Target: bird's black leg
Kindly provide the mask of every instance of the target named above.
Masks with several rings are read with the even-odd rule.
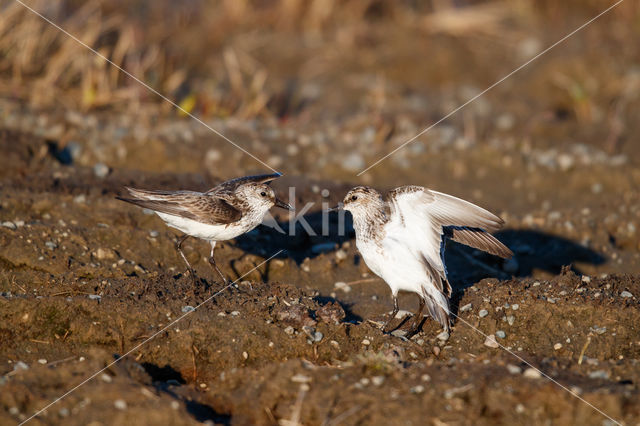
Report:
[[[399,310],[398,301],[398,299],[396,295],[391,296],[393,297],[394,307],[390,317],[386,322],[381,330],[385,333],[389,333],[388,327],[389,325],[393,320],[396,316]]]
[[[214,250],[216,243],[216,241],[211,241],[211,252],[209,260],[209,262],[213,267],[222,279],[225,286],[229,284],[226,278],[218,267],[215,261],[214,256]]]
[[[185,235],[180,238],[179,239],[176,245],[176,248],[179,253],[183,259],[187,266],[187,268],[192,278],[194,288],[197,284],[195,273],[187,259],[182,250],[182,245],[185,240],[189,238],[189,235]]]
[[[411,328],[406,336],[408,338],[410,338],[416,334],[417,334],[420,329],[423,320],[423,316],[422,312],[425,306],[425,302],[421,295],[419,298],[419,307],[417,312],[415,313]]]

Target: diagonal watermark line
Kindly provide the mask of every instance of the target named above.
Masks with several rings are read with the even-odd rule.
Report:
[[[13,0],[42,19],[105,61],[116,68],[123,73],[134,80],[159,97],[183,113],[196,121],[238,149],[269,169],[277,173],[278,171],[251,153],[234,142],[226,136],[215,129],[196,116],[189,112],[179,105],[149,85],[109,59],[55,23],[20,0]]]
[[[544,377],[570,394],[589,406],[596,411],[616,424],[622,426],[622,423],[616,420],[591,403],[584,399],[578,394],[557,381],[527,361],[525,359],[498,342],[494,339],[495,343],[502,349],[542,375]],[[450,311],[450,314],[486,338],[488,337],[488,335],[472,325],[467,321]]]
[[[281,249],[270,257],[259,264],[211,296],[199,304],[191,311],[187,312],[170,323],[128,351],[123,355],[103,368],[93,374],[80,383],[69,390],[19,424],[22,425],[28,422],[58,402],[85,384],[93,379],[98,375],[123,359],[133,352],[137,350],[141,347],[172,326],[196,310],[201,306],[218,296],[246,276],[271,260],[284,251]]]
[[[530,59],[523,64],[488,87],[481,92],[453,110],[437,121],[421,131],[421,132],[376,161],[365,169],[359,172],[356,176],[360,176],[409,144],[421,136],[429,131],[434,127],[468,105],[512,76],[536,60],[586,27],[602,16],[621,4],[625,0],[618,0],[618,1],[588,21],[577,28]]]

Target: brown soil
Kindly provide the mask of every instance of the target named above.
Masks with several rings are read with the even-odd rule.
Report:
[[[502,215],[508,226],[496,235],[515,252],[514,260],[506,261],[451,243],[445,256],[454,290],[455,324],[448,339],[430,319],[410,341],[400,333],[385,336],[378,327],[392,307],[387,285],[372,275],[358,254],[347,219],[347,235],[338,235],[338,214],[329,216],[330,235],[311,236],[299,228],[292,237],[263,226],[215,249],[219,266],[237,284],[224,289],[206,261],[208,243],[189,239],[184,249],[199,278],[195,288],[174,248],[177,235],[157,217],[115,199],[125,186],[202,190],[228,178],[267,170],[196,122],[169,112],[148,99],[125,107],[114,101],[82,109],[75,77],[60,82],[41,105],[32,102],[41,88],[26,75],[14,91],[8,65],[0,67],[0,340],[0,424],[18,424],[53,402],[32,424],[349,424],[535,424],[582,425],[637,424],[640,418],[640,146],[638,142],[638,48],[637,6],[629,4],[583,31],[361,177],[355,174],[524,62],[531,43],[547,47],[601,9],[549,5],[511,10],[480,29],[432,31],[427,22],[371,1],[373,7],[352,20],[321,22],[313,29],[264,29],[214,34],[217,49],[194,45],[188,59],[224,48],[239,52],[244,78],[266,69],[265,110],[247,112],[257,94],[230,90],[223,79],[210,86],[204,76],[222,60],[213,55],[187,74],[207,96],[222,90],[228,110],[205,108],[201,99],[193,111],[221,132],[286,174],[273,185],[284,200],[293,186],[297,208],[314,201],[304,217],[317,233],[322,229],[322,205],[335,205],[354,184],[369,184],[384,190],[406,184],[424,185],[468,199]],[[266,14],[242,25],[251,28],[263,19],[278,25],[278,15]],[[401,309],[411,311],[418,305],[411,295],[402,296]],[[274,210],[279,225],[288,232],[287,217]],[[183,22],[185,40],[199,40]],[[115,91],[122,82],[115,78],[105,90]],[[162,44],[165,34],[158,30],[153,42]],[[75,74],[83,71],[68,52]]]

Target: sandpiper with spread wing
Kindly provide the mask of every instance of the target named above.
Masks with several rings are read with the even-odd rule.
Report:
[[[177,191],[147,190],[126,188],[132,198],[115,197],[119,199],[153,211],[169,226],[181,231],[185,234],[177,241],[176,248],[185,262],[195,284],[195,274],[181,247],[185,240],[191,236],[208,241],[211,246],[209,262],[227,285],[227,280],[216,264],[214,257],[214,249],[217,242],[233,239],[253,229],[260,224],[270,208],[274,205],[285,209],[292,210],[291,206],[277,198],[274,191],[268,184],[282,175],[277,173],[236,178],[222,183],[203,193],[183,190]]]
[[[356,245],[368,267],[391,287],[394,306],[391,317],[384,323],[383,331],[388,332],[389,325],[399,310],[397,296],[399,291],[415,292],[420,298],[419,308],[414,317],[409,337],[418,332],[423,318],[422,312],[426,304],[430,316],[436,320],[448,331],[451,325],[449,303],[451,292],[444,261],[445,238],[506,258],[512,257],[512,251],[488,232],[498,230],[504,223],[502,219],[486,210],[464,200],[419,186],[405,186],[392,190],[388,195],[388,210],[380,193],[371,187],[359,186],[350,190],[344,199],[342,208],[352,213],[356,238]]]

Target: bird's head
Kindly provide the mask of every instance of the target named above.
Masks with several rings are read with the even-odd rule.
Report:
[[[379,210],[383,205],[383,201],[380,193],[371,187],[363,186],[357,186],[350,190],[346,195],[343,201],[343,209],[351,212],[354,216],[366,212]]]
[[[255,183],[253,182],[241,185],[237,188],[236,195],[254,209],[267,213],[265,212],[274,206],[289,210],[294,210],[289,204],[278,199],[273,189],[265,183]]]

